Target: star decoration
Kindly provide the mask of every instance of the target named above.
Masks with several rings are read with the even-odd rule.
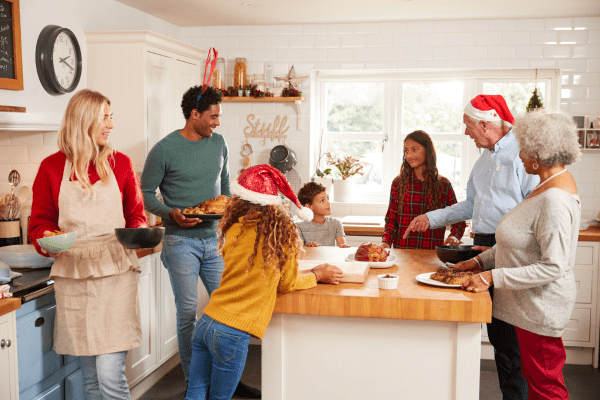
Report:
[[[281,81],[287,82],[289,87],[297,90],[297,84],[304,80],[304,79],[308,78],[308,76],[298,77],[296,77],[295,72],[293,64],[287,76],[288,77],[275,77],[276,80]]]

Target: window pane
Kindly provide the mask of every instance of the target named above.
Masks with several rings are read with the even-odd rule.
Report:
[[[499,94],[503,96],[513,116],[526,112],[526,108],[535,88],[535,83],[511,82],[497,82],[493,83],[483,83],[483,94],[489,94],[494,95]],[[543,104],[545,104],[544,96],[545,90],[545,83],[542,82],[537,83],[538,95]]]
[[[464,105],[463,100],[463,90],[464,86],[462,82],[443,82],[439,83],[407,83],[403,85],[402,118],[402,134],[408,134],[416,130],[422,130],[430,134],[443,133],[449,133],[462,134],[461,125]]]
[[[384,83],[326,83],[327,96],[326,100],[327,120],[327,132],[372,132],[381,133],[383,129],[383,109],[384,87]]]
[[[380,141],[375,142],[359,141],[327,141],[326,151],[337,157],[351,156],[358,157],[364,166],[363,168],[364,176],[356,175],[352,178],[361,186],[360,193],[367,194],[367,192],[380,191],[382,187],[382,167],[383,155],[381,149],[382,145]],[[331,168],[334,175],[339,175],[336,170],[335,166],[325,165],[322,162],[323,168],[321,169]]]
[[[442,176],[446,177],[451,183],[457,197],[457,198],[461,199],[465,197],[464,189],[461,185],[461,142],[434,141],[434,146],[436,150],[438,173]]]

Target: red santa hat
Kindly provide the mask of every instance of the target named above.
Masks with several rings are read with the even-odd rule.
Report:
[[[251,167],[242,172],[236,181],[231,182],[231,192],[242,199],[258,205],[282,205],[281,198],[277,192],[280,192],[294,203],[300,209],[295,214],[300,218],[306,221],[312,220],[314,215],[311,209],[302,206],[283,173],[271,166],[266,164]]]
[[[504,99],[501,95],[478,95],[465,106],[464,114],[477,121],[498,121],[503,120],[511,124],[514,124],[514,119]]]

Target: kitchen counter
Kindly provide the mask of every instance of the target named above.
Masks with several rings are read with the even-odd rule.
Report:
[[[278,295],[274,313],[262,342],[262,395],[264,400],[283,399],[332,399],[397,398],[399,388],[403,398],[417,399],[474,400],[479,398],[480,355],[481,349],[481,323],[491,321],[492,303],[488,292],[474,294],[455,288],[442,288],[418,283],[414,277],[419,274],[436,270],[442,264],[431,250],[403,250],[395,249],[391,252],[398,257],[393,267],[382,269],[371,269],[364,284],[346,283],[335,285],[320,284],[312,289]],[[307,248],[307,259],[333,262],[342,260],[357,248],[323,247]],[[377,283],[377,274],[391,273],[399,275],[398,290],[379,290]]]
[[[18,298],[3,298],[5,299],[0,299],[0,316],[2,316],[18,309],[21,307],[21,300]]]
[[[385,227],[384,224],[374,225],[355,225],[343,224],[344,231],[347,236],[372,236],[382,238]],[[596,226],[590,226],[588,230],[582,231],[579,232],[579,241],[587,241],[600,242],[600,227]]]

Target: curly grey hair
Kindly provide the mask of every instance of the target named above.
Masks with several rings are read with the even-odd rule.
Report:
[[[539,160],[539,162],[547,167],[553,167],[561,164],[568,165],[575,163],[582,155],[578,140],[577,128],[571,117],[563,112],[541,109],[521,114],[516,116],[513,131],[522,151],[526,157]]]

